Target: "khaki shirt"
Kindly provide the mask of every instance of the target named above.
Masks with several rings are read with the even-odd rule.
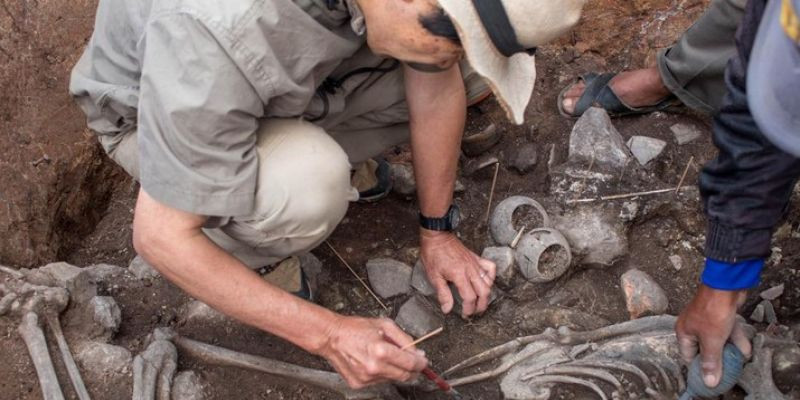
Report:
[[[104,145],[109,152],[125,133],[138,130],[141,185],[150,196],[172,207],[206,216],[246,216],[253,210],[258,161],[254,148],[256,140],[255,133],[260,118],[305,116],[310,119],[340,105],[315,95],[315,91],[338,66],[365,48],[363,17],[352,0],[338,1],[331,10],[323,0],[100,0],[94,34],[72,74],[69,90],[87,115],[89,127],[99,135],[105,135]]]

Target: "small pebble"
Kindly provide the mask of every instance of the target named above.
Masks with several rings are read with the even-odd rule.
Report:
[[[678,271],[682,270],[683,266],[683,262],[681,257],[678,255],[673,255],[669,257],[669,259],[675,269]]]

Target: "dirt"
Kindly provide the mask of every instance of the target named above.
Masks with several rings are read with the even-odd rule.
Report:
[[[49,261],[66,260],[81,267],[104,262],[124,266],[135,256],[130,243],[132,212],[138,187],[108,160],[85,129],[83,116],[66,96],[67,76],[90,33],[95,1],[41,2],[5,1],[0,8],[0,58],[5,63],[0,76],[0,119],[2,123],[0,177],[0,262],[19,267],[37,266]],[[679,207],[667,206],[631,227],[629,255],[609,268],[574,268],[555,282],[544,284],[519,283],[482,316],[466,322],[455,316],[447,316],[444,333],[422,344],[437,370],[443,370],[471,355],[518,336],[541,332],[548,327],[564,325],[586,330],[628,319],[618,277],[633,266],[647,272],[664,288],[670,300],[669,313],[676,314],[685,306],[699,281],[705,221],[698,201],[689,201]],[[614,71],[651,64],[658,50],[670,44],[703,10],[706,0],[597,0],[590,2],[582,23],[572,34],[557,43],[540,49],[537,58],[538,83],[525,126],[512,126],[492,99],[469,110],[468,129],[475,131],[494,122],[504,137],[490,152],[502,160],[492,205],[512,195],[527,195],[541,201],[550,212],[565,208],[548,196],[547,160],[553,144],[556,164],[566,159],[569,133],[574,122],[557,114],[555,97],[577,75],[590,71]],[[189,298],[162,278],[142,282],[121,276],[102,283],[101,292],[113,296],[122,308],[123,322],[113,342],[135,353],[142,351],[148,334],[160,326],[171,326],[183,335],[236,350],[316,368],[329,369],[325,362],[269,335],[231,322],[198,324],[186,322],[182,310]],[[372,257],[392,257],[413,265],[418,255],[416,200],[394,195],[375,204],[354,204],[329,242],[365,277],[365,262]],[[682,110],[614,120],[622,136],[645,135],[668,141],[665,152],[647,167],[665,185],[676,185],[691,156],[699,167],[715,156],[708,117]],[[181,355],[179,368],[196,370],[207,384],[210,399],[335,399],[336,395],[257,373],[206,365]],[[389,299],[390,313],[385,313],[325,246],[314,251],[325,267],[318,303],[345,314],[367,316],[394,315],[405,298]],[[761,286],[750,295],[742,313],[748,316],[757,303],[757,292],[783,282],[787,293],[775,303],[779,320],[786,325],[800,324],[800,244],[790,234],[775,240],[783,259],[767,268]],[[0,398],[29,400],[41,398],[33,367],[15,330],[17,322],[0,317]],[[466,218],[459,234],[467,245],[478,252],[492,243],[484,222],[495,169],[488,168],[461,179],[467,190],[455,196]],[[512,149],[529,141],[539,147],[539,164],[524,176],[502,165]],[[120,399],[130,397],[131,376],[110,382],[88,381],[89,390],[96,399]],[[679,122],[698,126],[706,136],[685,146],[677,146],[668,127]],[[476,399],[500,399],[499,385],[492,380],[458,389]],[[795,200],[788,215],[789,232],[800,232],[800,213]],[[559,390],[554,398],[584,398],[586,393]],[[445,399],[437,393],[409,393],[410,399]],[[675,253],[683,259],[683,268],[677,272],[667,258]],[[690,168],[685,182],[691,185],[697,182],[698,167]],[[394,158],[409,159],[406,147],[396,149]],[[785,390],[798,382],[779,382]],[[60,366],[61,383],[68,382]]]

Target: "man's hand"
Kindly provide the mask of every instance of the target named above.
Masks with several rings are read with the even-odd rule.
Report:
[[[371,319],[341,316],[328,333],[328,341],[317,353],[327,359],[351,387],[355,389],[386,381],[409,381],[429,364],[423,352],[412,347],[406,350],[402,350],[387,340],[387,338],[402,346],[412,342],[412,338],[406,334],[389,319]]]
[[[496,267],[493,262],[481,258],[465,247],[455,235],[448,233],[428,231],[423,229],[421,233],[421,257],[429,279],[436,291],[442,310],[445,314],[452,310],[454,300],[447,282],[453,282],[457,289],[463,301],[462,308],[462,317],[467,317],[474,314],[483,312],[487,309],[491,290],[496,274]]]
[[[716,387],[720,382],[722,371],[721,357],[724,346],[729,340],[741,350],[745,357],[749,358],[752,350],[751,344],[743,329],[742,325],[737,319],[737,309],[744,303],[746,296],[746,291],[726,291],[713,289],[702,284],[694,298],[678,318],[676,329],[680,352],[685,363],[690,364],[696,355],[699,347],[704,383],[709,387]]]

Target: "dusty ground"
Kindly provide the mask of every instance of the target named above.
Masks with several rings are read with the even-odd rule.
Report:
[[[24,81],[13,83],[5,66],[3,83],[17,90],[36,91],[24,108],[3,97],[0,114],[4,122],[0,145],[8,150],[0,163],[5,168],[0,178],[0,200],[18,202],[29,198],[40,207],[22,217],[8,215],[10,233],[15,225],[34,232],[26,243],[19,234],[3,238],[3,246],[33,248],[28,256],[0,259],[7,264],[25,266],[61,258],[81,267],[102,262],[124,266],[135,256],[130,243],[130,226],[136,186],[115,169],[82,134],[83,118],[66,96],[66,76],[91,28],[91,2],[58,6],[17,2],[2,2],[0,21],[25,21],[20,16],[48,9],[38,17],[70,28],[62,34],[37,42],[49,44],[14,58],[38,24],[23,24],[0,37],[0,56],[9,60],[13,68],[31,68]],[[699,202],[689,200],[677,212],[674,206],[636,223],[630,234],[630,255],[609,268],[576,268],[553,284],[522,285],[492,307],[485,316],[466,322],[455,316],[447,317],[445,333],[423,344],[436,369],[442,370],[473,354],[517,336],[533,333],[565,322],[556,316],[564,310],[580,316],[571,322],[578,328],[592,328],[597,321],[618,322],[628,319],[618,277],[633,266],[648,272],[663,286],[670,299],[669,313],[676,314],[686,304],[697,283],[702,259],[700,236],[705,232]],[[548,197],[547,150],[554,143],[557,160],[565,159],[572,122],[559,115],[554,104],[557,94],[575,75],[588,71],[618,70],[648,64],[658,49],[668,45],[703,9],[705,0],[597,0],[589,5],[583,24],[568,38],[542,49],[538,57],[539,84],[524,127],[510,126],[492,101],[470,110],[469,129],[476,130],[494,121],[505,133],[501,143],[489,151],[501,158],[520,143],[533,142],[539,147],[540,163],[534,171],[524,176],[502,166],[495,191],[494,204],[511,195],[524,194],[542,200],[552,213],[566,206]],[[105,283],[100,291],[114,296],[122,309],[122,328],[113,341],[135,353],[141,351],[147,334],[158,326],[172,326],[186,336],[231,348],[316,368],[327,368],[324,362],[270,336],[236,324],[191,324],[182,319],[181,308],[189,299],[164,280],[141,281],[120,277]],[[373,205],[352,205],[346,219],[329,240],[363,276],[367,259],[386,255],[412,264],[416,261],[416,200],[394,195]],[[709,134],[710,119],[684,110],[622,119],[614,122],[624,137],[644,135],[660,138],[670,143],[664,153],[649,167],[664,185],[675,185],[692,155],[700,166],[715,155],[709,135],[689,145],[677,146],[668,127],[677,122],[692,124]],[[254,373],[203,365],[188,357],[180,357],[180,368],[196,370],[208,384],[209,399],[325,399],[334,395]],[[41,399],[33,367],[15,330],[16,322],[0,318],[0,392],[3,399]],[[325,286],[318,292],[321,304],[351,315],[378,316],[381,309],[325,247],[313,252],[325,263]],[[767,269],[761,289],[785,282],[788,289],[776,308],[780,321],[789,326],[800,323],[799,243],[790,234],[775,240],[783,260]],[[478,251],[492,243],[483,223],[494,171],[490,168],[462,180],[467,190],[456,197],[467,219],[460,233],[467,244]],[[58,148],[80,149],[86,160],[59,167],[54,162],[31,166],[32,148],[43,148],[46,154],[58,154]],[[112,382],[88,381],[90,392],[98,399],[129,398],[131,380]],[[496,383],[467,386],[461,391],[481,399],[501,398]],[[797,205],[793,203],[788,221],[790,232],[797,232],[800,227]],[[676,253],[684,259],[684,269],[676,272],[667,258]],[[436,394],[411,393],[410,399],[445,398]],[[70,146],[64,147],[59,131],[72,131]],[[748,316],[757,302],[754,293],[742,312]],[[38,219],[58,220],[36,232]],[[559,393],[560,398],[583,398],[584,393]],[[393,317],[403,298],[389,301]],[[697,170],[691,168],[686,182],[696,183]],[[521,320],[521,315],[536,309],[536,318]],[[74,188],[52,190],[56,183]],[[780,382],[786,390],[792,382]]]

